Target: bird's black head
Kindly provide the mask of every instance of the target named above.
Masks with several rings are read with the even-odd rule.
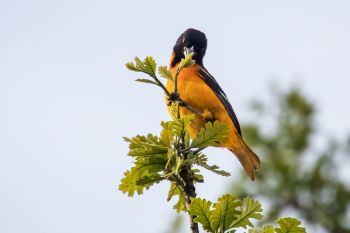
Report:
[[[185,53],[195,52],[193,58],[196,62],[197,64],[202,65],[203,65],[203,58],[205,54],[207,46],[207,40],[205,34],[198,30],[190,28],[180,35],[180,36],[177,40],[175,45],[173,49],[173,57],[171,63],[171,67],[173,67],[178,63],[182,60],[181,59],[185,57]]]

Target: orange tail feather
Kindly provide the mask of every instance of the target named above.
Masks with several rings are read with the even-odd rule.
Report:
[[[243,140],[240,140],[240,146],[238,147],[233,148],[229,148],[235,155],[238,159],[242,165],[249,177],[253,180],[255,179],[255,174],[256,170],[260,168],[261,163],[259,157],[247,146]]]

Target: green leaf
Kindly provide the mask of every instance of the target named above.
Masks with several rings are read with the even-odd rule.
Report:
[[[204,199],[198,198],[193,198],[189,207],[189,214],[192,215],[196,216],[196,219],[195,217],[194,222],[202,224],[203,229],[209,232],[214,232],[211,226],[210,222],[211,216],[212,214],[210,209],[212,204],[213,203]]]
[[[129,143],[129,151],[128,155],[134,157],[158,157],[167,158],[168,146],[169,145],[164,144],[158,137],[151,134],[146,135],[148,136],[142,136],[138,135],[130,139],[131,138],[124,137],[124,140]]]
[[[196,155],[196,161],[195,163],[202,167],[207,169],[211,171],[216,174],[224,176],[226,176],[226,177],[231,175],[230,173],[223,170],[220,170],[218,166],[216,165],[208,165],[207,162],[208,159],[207,158],[204,154],[198,154],[200,155]]]
[[[168,149],[167,158],[167,162],[165,168],[166,169],[165,174],[166,177],[169,177],[175,173],[174,168],[176,165],[176,159],[177,151],[175,149],[171,148]]]
[[[146,136],[138,136],[131,138],[124,137],[124,140],[129,143],[129,151],[128,155],[135,158],[135,165],[128,171],[124,172],[124,177],[121,181],[121,184],[119,185],[119,189],[130,196],[132,196],[136,193],[138,194],[142,194],[144,189],[148,189],[152,185],[159,182],[165,178],[160,174],[165,168],[166,164],[168,160],[168,148],[159,137],[149,134]]]
[[[143,63],[137,56],[134,58],[135,66],[136,68],[141,71],[145,73],[147,73],[145,70],[145,68]]]
[[[186,129],[184,137],[185,148],[189,148],[190,146],[190,136],[188,131]]]
[[[190,150],[187,155],[187,157],[185,161],[184,160],[184,164],[188,165],[192,167],[192,165],[197,164],[198,156],[199,155],[192,153],[194,152]]]
[[[162,77],[169,80],[173,81],[173,78],[171,73],[167,66],[162,66],[158,67],[158,72],[160,75]]]
[[[300,227],[301,222],[298,220],[297,219],[288,217],[289,218],[281,218],[277,220],[277,224],[278,223],[280,227],[275,229],[277,233],[291,233],[289,232],[298,233],[306,233],[306,231],[304,227]]]
[[[193,52],[189,54],[184,58],[182,59],[181,60],[179,64],[177,70],[178,68],[178,72],[180,71],[184,68],[191,66],[195,64],[195,62],[192,58],[194,54]]]
[[[215,207],[212,213],[210,223],[211,221],[211,228],[216,232],[223,232],[228,229],[233,221],[238,217],[235,216],[241,212],[237,209],[242,206],[241,205],[241,201],[235,196],[234,195],[226,194],[219,198],[217,202],[215,203]]]
[[[161,122],[162,129],[160,137],[161,142],[169,147],[171,147],[172,143],[174,140],[174,134],[172,128],[170,126],[170,122]]]
[[[194,182],[203,183],[204,181],[204,179],[203,174],[202,176],[199,172],[201,171],[198,169],[192,169]]]
[[[248,233],[275,233],[274,227],[270,225],[265,225],[261,228],[259,228],[249,229]]]
[[[149,74],[150,76],[154,77],[156,74],[156,63],[152,56],[147,56],[144,61],[143,63],[144,65],[145,72]]]
[[[263,232],[264,233],[274,233],[275,231],[273,226],[266,224],[265,226],[264,224],[262,228]]]
[[[138,72],[142,72],[143,71],[137,68],[136,67],[134,63],[130,62],[126,63],[127,70],[128,69],[132,71]]]
[[[155,77],[156,65],[156,63],[154,59],[150,56],[148,56],[142,61],[137,57],[134,58],[134,62],[130,62],[126,63],[126,66],[129,70],[137,72],[142,72],[147,74],[151,76],[151,77]]]
[[[174,206],[172,207],[179,213],[182,211],[186,211],[186,202],[185,197],[182,192],[180,188],[175,183],[171,182],[171,185],[168,194],[167,202],[171,200],[173,196],[178,196],[178,200]]]
[[[185,133],[192,120],[194,119],[194,115],[192,114],[193,115],[188,115],[183,117],[179,119],[175,118],[171,123],[170,121],[170,126],[175,134],[176,135],[179,137],[180,137],[183,135],[185,135]]]
[[[159,86],[159,84],[151,80],[147,79],[137,79],[134,81],[140,82],[147,83]]]
[[[202,128],[195,138],[192,142],[191,144],[191,148],[197,148],[201,149],[210,146],[217,146],[219,142],[224,142],[227,140],[229,133],[229,128],[227,124],[223,122],[220,122],[216,121],[213,123],[209,122],[205,124],[205,128]]]
[[[133,179],[136,175],[137,177],[136,173],[135,168],[130,169],[132,170],[126,170],[128,171],[124,172],[124,178],[122,178],[121,182],[119,185],[119,190],[123,192],[124,193],[128,193],[128,196],[133,197],[135,192],[137,192],[139,195],[143,193],[144,186],[139,186],[135,183],[137,182],[133,182]]]
[[[153,185],[154,183],[158,183],[166,178],[159,176],[161,175],[154,175],[152,176],[146,176],[139,179],[136,183],[139,187],[140,186]]]
[[[134,167],[124,173],[124,177],[121,181],[119,186],[119,190],[123,192],[128,194],[128,196],[134,196],[135,192],[140,195],[143,194],[144,189],[147,189],[155,183],[158,183],[161,179],[159,172],[163,170],[167,161],[163,159],[159,158],[154,158],[136,162]],[[143,182],[148,179],[149,180],[151,179],[155,182]]]
[[[243,202],[241,208],[240,213],[235,215],[236,220],[231,223],[230,228],[237,228],[241,227],[245,228],[248,226],[253,227],[253,225],[250,219],[262,220],[263,219],[261,203],[260,205],[259,201],[252,199],[254,198],[247,197],[243,199]]]

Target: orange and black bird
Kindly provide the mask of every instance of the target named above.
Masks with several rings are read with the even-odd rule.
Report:
[[[205,34],[198,30],[194,29],[186,29],[177,40],[174,47],[170,63],[170,70],[174,78],[177,67],[186,54],[193,52],[193,59],[196,63],[195,65],[185,68],[181,71],[178,77],[178,92],[180,99],[190,106],[191,108],[185,106],[180,108],[180,116],[192,114],[196,115],[188,129],[191,138],[194,138],[201,128],[209,121],[215,121],[224,122],[229,125],[229,137],[226,143],[219,145],[232,151],[240,162],[251,179],[254,180],[255,176],[255,170],[260,167],[260,162],[259,158],[248,146],[243,139],[239,123],[234,111],[226,95],[213,76],[207,70],[203,64],[203,58],[206,52],[207,44],[207,40]],[[171,94],[174,90],[174,85],[173,81],[168,81],[166,87]],[[193,109],[199,110],[200,114],[194,114]],[[167,110],[171,111],[170,106]]]

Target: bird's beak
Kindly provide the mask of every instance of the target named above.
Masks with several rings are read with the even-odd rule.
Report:
[[[184,50],[184,55],[185,57],[189,54],[193,52],[194,52],[194,46],[193,46],[189,48],[185,47]]]

